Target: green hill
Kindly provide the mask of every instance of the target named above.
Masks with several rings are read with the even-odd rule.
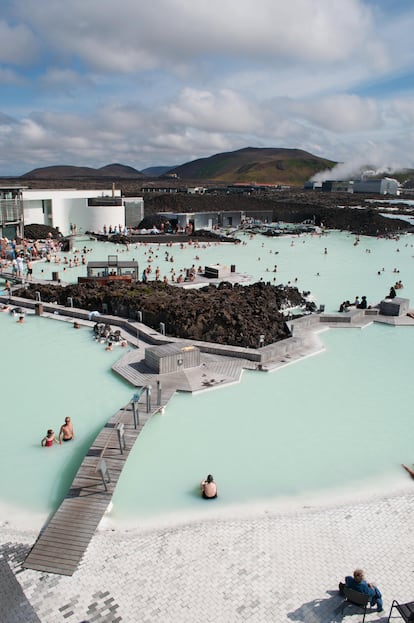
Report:
[[[180,179],[206,180],[227,183],[287,184],[296,186],[301,185],[316,173],[334,166],[335,162],[315,156],[305,151],[297,149],[273,148],[256,148],[249,147],[235,151],[217,154],[207,158],[198,159],[171,169],[169,173],[176,173]]]

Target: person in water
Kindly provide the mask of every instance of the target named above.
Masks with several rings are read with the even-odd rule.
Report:
[[[48,429],[47,434],[42,440],[41,442],[41,446],[44,447],[51,447],[54,443],[58,444],[59,443],[55,436],[53,429]]]
[[[205,480],[200,483],[200,487],[202,494],[203,499],[211,499],[217,497],[217,487],[213,477],[210,473]]]
[[[61,426],[59,434],[59,441],[60,443],[69,441],[74,439],[74,432],[72,423],[70,417],[66,417],[65,420],[64,424]]]

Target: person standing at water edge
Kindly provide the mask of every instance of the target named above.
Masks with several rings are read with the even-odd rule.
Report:
[[[356,569],[353,574],[353,576],[345,576],[345,585],[349,588],[364,594],[369,595],[371,606],[377,606],[378,613],[383,611],[382,594],[374,584],[365,582],[363,569]],[[343,595],[343,588],[344,584],[340,581],[339,586],[339,590]]]
[[[61,426],[59,434],[59,441],[60,443],[69,441],[74,439],[74,431],[70,416],[65,418],[65,423]]]
[[[217,487],[213,477],[210,473],[206,479],[201,482],[200,486],[202,493],[202,497],[206,499],[211,499],[217,497]]]

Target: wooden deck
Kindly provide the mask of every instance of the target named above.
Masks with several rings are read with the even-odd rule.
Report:
[[[141,395],[138,402],[139,423],[136,429],[134,425],[133,407],[131,402],[113,416],[99,433],[84,459],[65,499],[41,532],[31,551],[23,564],[24,568],[70,576],[75,572],[109,504],[123,468],[135,441],[152,413],[158,411],[160,406],[150,406],[150,413],[146,413],[147,398],[145,390]],[[98,469],[103,458],[106,465],[110,482],[106,482],[106,488]],[[118,425],[123,425],[125,449],[121,452],[117,429]],[[156,395],[151,398],[154,404]]]

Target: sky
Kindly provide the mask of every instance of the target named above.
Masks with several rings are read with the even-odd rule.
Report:
[[[116,162],[142,169],[159,165],[174,165],[249,146],[299,148],[340,163],[337,178],[364,164],[383,171],[414,167],[414,2],[407,0],[155,0],[146,3],[133,0],[2,0],[0,17],[0,176],[20,175],[35,168],[53,165],[102,166]]]

